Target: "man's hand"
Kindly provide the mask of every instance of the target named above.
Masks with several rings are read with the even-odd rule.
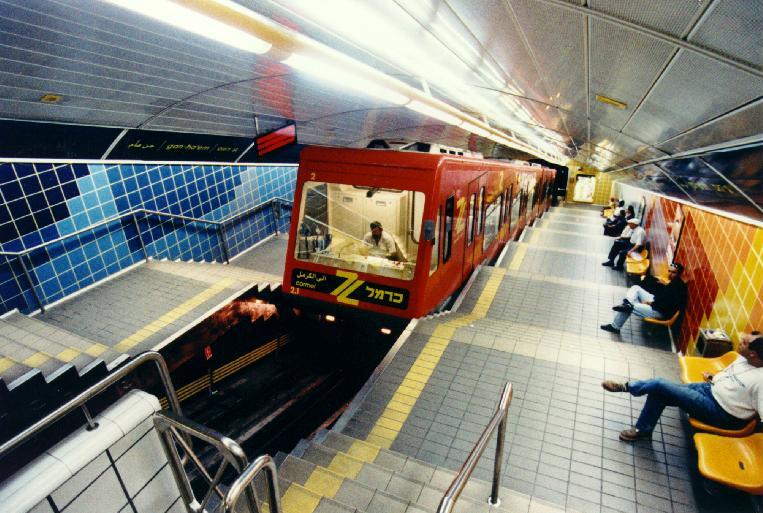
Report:
[[[709,372],[706,371],[702,373],[703,380],[706,382],[712,382],[713,378],[713,374],[712,374]]]

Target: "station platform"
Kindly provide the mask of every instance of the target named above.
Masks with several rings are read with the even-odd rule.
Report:
[[[29,375],[30,371],[39,370],[47,380],[65,367],[72,364],[81,375],[94,365],[104,362],[109,369],[126,357],[150,350],[159,350],[192,326],[255,285],[277,285],[281,283],[283,270],[284,239],[271,238],[241,256],[239,261],[226,265],[216,263],[151,260],[142,263],[47,307],[45,312],[29,316],[13,311],[0,318],[0,377],[12,388],[15,380]],[[261,258],[264,265],[257,268]],[[280,264],[275,256],[280,253]]]
[[[645,512],[746,511],[745,502],[709,509],[697,503],[693,490],[690,440],[677,409],[667,408],[651,441],[620,442],[618,432],[633,425],[645,399],[603,392],[601,381],[607,379],[664,377],[679,380],[678,356],[672,353],[666,336],[653,338],[632,317],[619,337],[598,329],[612,318],[611,307],[625,295],[626,281],[622,273],[600,266],[613,239],[603,236],[598,210],[554,207],[513,246],[500,267],[483,267],[457,312],[417,321],[405,342],[362,398],[358,397],[333,429],[298,447],[280,465],[286,504],[301,511],[433,511],[493,414],[503,385],[509,380],[515,388],[509,413],[502,482],[503,507],[493,511],[532,512]],[[487,504],[496,440],[490,442],[457,511],[489,511]]]

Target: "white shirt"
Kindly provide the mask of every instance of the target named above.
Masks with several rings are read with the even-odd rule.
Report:
[[[633,233],[633,229],[628,225],[626,225],[626,226],[621,233],[619,237],[624,239],[627,238],[629,239],[632,233]]]
[[[377,242],[373,237],[372,233],[368,232],[364,237],[363,241],[369,245],[369,255],[387,257],[395,253],[396,246],[393,237],[383,230],[380,238]]]
[[[643,246],[646,238],[646,233],[643,227],[637,226],[632,232],[630,236],[630,242],[634,245]]]
[[[763,369],[752,366],[741,354],[736,360],[722,371],[713,376],[712,383],[712,395],[721,407],[730,414],[741,419],[748,419],[763,412]]]

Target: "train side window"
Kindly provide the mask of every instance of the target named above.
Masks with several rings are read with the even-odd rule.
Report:
[[[509,223],[511,216],[510,217],[511,210],[510,212],[511,201],[513,194],[513,184],[506,190],[506,199],[505,206],[504,221]]]
[[[499,227],[503,196],[497,196],[493,202],[486,206],[485,225],[485,235],[483,239],[483,251],[485,251],[492,243],[495,239],[497,235]]]
[[[442,241],[443,243],[442,258],[444,264],[451,258],[452,247],[453,227],[455,203],[455,198],[452,194],[445,202],[444,222],[443,231],[443,236]]]
[[[479,234],[483,232],[484,224],[484,213],[483,209],[485,196],[485,188],[483,185],[480,189],[480,194],[478,199],[477,218],[477,233]]]
[[[438,208],[435,226],[435,234],[436,234],[433,245],[430,261],[429,275],[431,276],[437,269],[439,264],[440,235],[441,208]]]
[[[473,239],[474,235],[474,223],[476,215],[476,209],[477,207],[476,202],[477,194],[473,192],[470,196],[468,209],[467,234],[467,245],[470,245]]]

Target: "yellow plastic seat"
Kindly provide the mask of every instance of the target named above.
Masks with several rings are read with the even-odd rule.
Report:
[[[672,327],[678,318],[680,314],[680,310],[676,311],[672,317],[668,319],[659,319],[647,317],[643,318],[644,322],[655,325],[659,325],[667,327],[668,332],[672,347],[675,347],[675,345],[672,331]]]
[[[602,217],[608,218],[612,216],[614,212],[614,209],[610,208],[604,208],[602,212]]]
[[[734,351],[730,351],[719,357],[711,358],[695,357],[687,356],[678,358],[681,370],[681,379],[683,383],[695,383],[704,381],[703,373],[707,372],[714,374],[722,370],[733,362],[740,354]]]
[[[750,420],[746,425],[741,428],[736,430],[719,428],[702,422],[696,419],[689,417],[689,423],[695,430],[710,434],[714,434],[720,436],[736,438],[745,437],[752,434],[756,429],[759,419],[756,417]]]
[[[629,274],[641,276],[645,275],[649,269],[650,261],[647,257],[649,253],[647,249],[643,249],[640,253],[642,260],[636,260],[631,258],[630,254],[627,255],[625,263],[626,267],[626,272]]]
[[[745,492],[756,495],[763,495],[763,433],[758,433],[742,438],[732,438],[704,433],[694,434],[694,439],[698,454],[698,466],[701,474],[706,478]]]

